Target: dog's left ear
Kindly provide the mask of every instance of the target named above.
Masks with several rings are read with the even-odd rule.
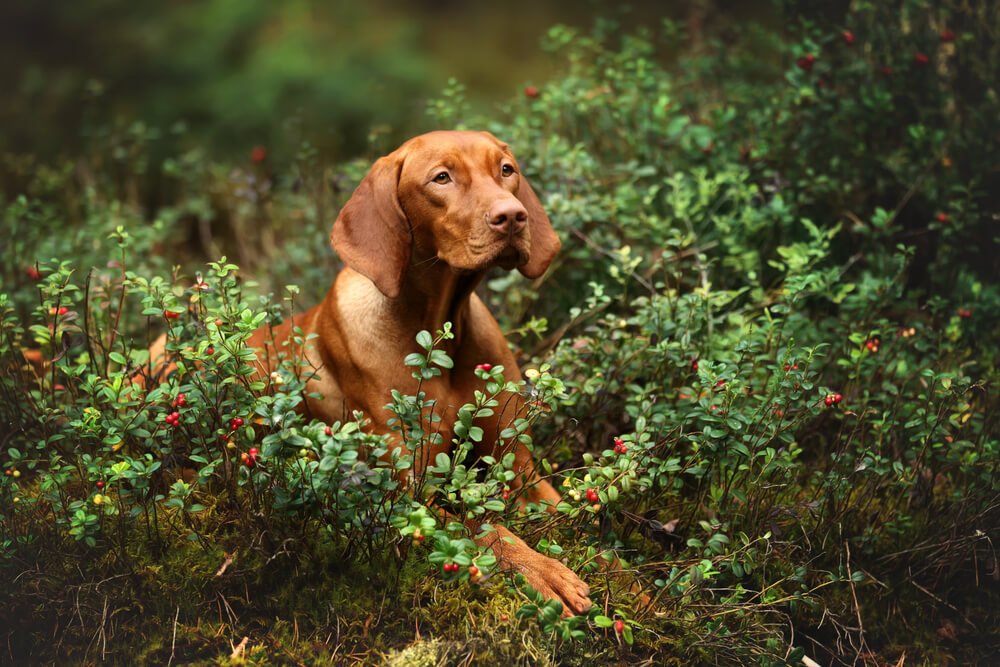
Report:
[[[560,249],[561,243],[551,224],[537,196],[522,173],[520,177],[516,198],[525,206],[528,216],[528,225],[530,237],[530,252],[528,261],[517,268],[527,278],[534,279],[543,275]]]

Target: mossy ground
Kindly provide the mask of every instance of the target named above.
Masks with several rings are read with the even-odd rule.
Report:
[[[583,641],[565,642],[543,634],[535,621],[518,619],[516,613],[523,601],[502,575],[479,587],[445,582],[417,559],[348,560],[336,546],[318,539],[267,554],[258,547],[229,552],[222,546],[205,548],[197,541],[180,538],[157,549],[137,541],[130,572],[117,571],[115,554],[84,558],[78,550],[37,549],[33,565],[15,574],[0,603],[5,647],[1,661],[12,664],[62,664],[325,665],[329,664],[482,665],[711,664],[739,655],[740,638],[725,639],[722,628],[713,628],[693,610],[653,610],[631,648],[621,644],[611,632],[593,631]],[[991,651],[988,627],[997,627],[996,591],[984,586],[963,593],[977,604],[955,620],[906,612],[920,608],[920,591],[886,591],[871,583],[860,587],[862,618],[872,643],[862,648],[869,660],[892,661],[906,655],[905,664],[975,664]],[[618,581],[591,575],[595,603],[626,606],[631,595]],[[812,613],[814,638],[835,647],[838,630],[823,613],[799,610],[798,626]],[[851,610],[850,600],[825,599],[832,609]],[[877,643],[876,637],[895,637],[891,643]],[[216,575],[231,554],[232,559],[221,575]],[[855,620],[841,613],[840,622]]]

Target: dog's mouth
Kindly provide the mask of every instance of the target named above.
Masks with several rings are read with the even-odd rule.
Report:
[[[480,253],[472,253],[476,265],[483,270],[493,266],[499,266],[506,270],[511,270],[526,263],[529,257],[527,245],[523,239],[519,237],[511,239],[506,239],[497,243]]]

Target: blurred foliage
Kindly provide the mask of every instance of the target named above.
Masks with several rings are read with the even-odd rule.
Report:
[[[509,463],[485,460],[478,475],[458,456],[438,459],[416,486],[463,516],[499,517],[547,554],[563,558],[592,584],[595,609],[571,621],[516,578],[501,577],[462,525],[443,522],[396,487],[392,473],[409,462],[376,458],[386,445],[355,422],[325,425],[298,415],[305,371],[291,358],[269,379],[254,376],[245,339],[263,322],[275,322],[323,297],[336,267],[327,243],[330,222],[371,162],[330,160],[309,135],[234,162],[216,159],[198,142],[158,158],[154,125],[97,118],[103,141],[65,161],[4,154],[3,227],[8,236],[0,266],[0,414],[5,428],[0,485],[0,568],[16,574],[0,599],[10,660],[168,660],[174,652],[192,660],[258,662],[395,659],[568,664],[645,660],[663,664],[911,664],[986,664],[997,654],[1000,507],[997,379],[1000,335],[997,139],[1000,11],[994,3],[916,0],[783,4],[783,32],[751,24],[702,32],[669,20],[623,33],[614,21],[551,28],[543,42],[560,72],[508,99],[498,114],[477,112],[460,80],[424,106],[429,126],[487,128],[511,144],[565,244],[551,272],[538,282],[494,272],[481,289],[527,366],[528,384],[503,384],[497,369],[475,371],[483,387],[455,425],[459,453],[479,436],[473,421],[505,392],[522,392],[538,402],[504,437],[532,437],[542,468],[565,495],[557,514],[509,511]],[[160,331],[166,331],[180,371],[150,388],[128,382]],[[393,395],[391,406],[417,449],[434,437],[419,391]],[[444,332],[421,332],[406,363],[423,379],[448,369]],[[612,576],[596,564],[614,552],[623,572]],[[390,148],[386,134],[371,134],[372,153]],[[685,55],[673,68],[662,64],[681,44]],[[435,639],[401,652],[417,635]]]
[[[477,106],[492,105],[509,96],[525,77],[543,78],[555,71],[555,65],[537,45],[546,28],[559,20],[585,26],[596,11],[611,11],[628,26],[656,20],[665,10],[656,2],[638,2],[635,7],[602,8],[601,3],[560,0],[544,3],[516,0],[504,4],[377,0],[363,3],[348,2],[213,0],[195,3],[164,0],[110,1],[64,4],[11,0],[0,7],[0,98],[0,149],[46,155],[75,153],[103,142],[109,119],[142,120],[152,128],[153,155],[158,161],[183,146],[202,145],[221,156],[245,155],[253,145],[271,146],[280,153],[307,137],[327,155],[350,156],[368,149],[368,131],[385,134],[393,146],[422,128],[422,103],[452,76],[467,83]],[[722,22],[731,22],[748,13],[758,14],[768,6],[728,1],[710,12]],[[687,9],[683,3],[667,10],[678,17]]]

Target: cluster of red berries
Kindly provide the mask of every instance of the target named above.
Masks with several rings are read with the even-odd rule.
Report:
[[[492,364],[486,363],[482,363],[475,366],[475,370],[479,371],[488,372],[492,370]]]
[[[179,317],[181,313],[179,311],[165,310],[164,313],[164,317],[167,319],[175,319]]]
[[[173,407],[177,408],[178,407],[182,407],[186,406],[186,395],[183,393],[178,393],[172,403]]]
[[[617,454],[625,454],[627,451],[627,447],[624,440],[620,438],[614,438],[614,452]]]
[[[827,395],[824,399],[824,404],[828,407],[838,404],[843,400],[842,394],[838,393],[832,393]]]
[[[240,417],[236,417],[231,419],[229,423],[230,431],[236,431],[244,425],[244,420]]]
[[[808,54],[801,57],[797,60],[797,66],[804,71],[807,72],[811,71],[817,59],[817,57],[813,54]]]
[[[865,347],[869,352],[873,353],[877,353],[879,349],[880,344],[880,340],[877,338],[873,338],[865,342]]]
[[[967,319],[972,317],[972,311],[967,308],[961,308],[956,312],[960,318]]]
[[[790,371],[795,370],[799,370],[799,365],[797,364],[787,364],[783,366],[783,370],[787,372]]]
[[[509,500],[510,494],[510,488],[505,486],[502,492],[502,499],[505,501]]]
[[[175,410],[168,414],[165,418],[165,422],[169,425],[175,428],[179,426],[180,414]]]
[[[595,503],[599,502],[599,497],[597,491],[592,488],[588,488],[585,494],[586,500],[590,503]]]
[[[252,447],[246,452],[241,454],[241,460],[248,468],[252,468],[256,466],[259,453],[259,449],[256,447]]]
[[[443,563],[442,568],[443,572],[448,573],[457,573],[460,569],[460,564],[452,562],[450,563]]]
[[[54,307],[50,308],[50,315],[57,316],[61,316],[66,315],[69,311],[68,307],[64,306],[60,306],[59,308]]]

